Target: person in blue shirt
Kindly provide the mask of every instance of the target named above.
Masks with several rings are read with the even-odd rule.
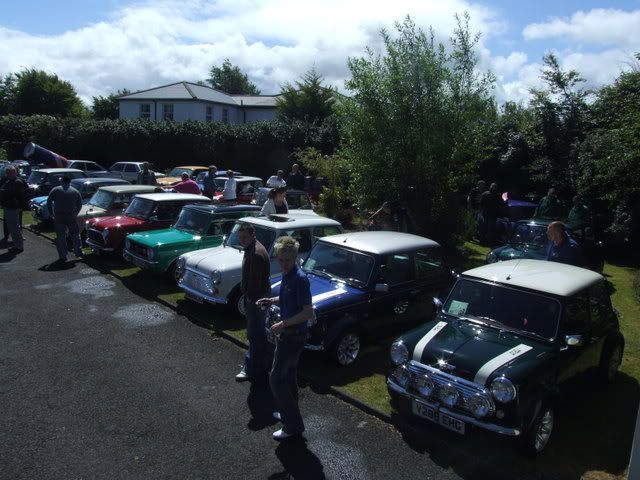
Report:
[[[282,278],[279,297],[258,299],[257,304],[263,306],[279,304],[281,320],[271,326],[271,333],[277,337],[276,346],[270,378],[271,389],[278,411],[274,413],[274,417],[282,422],[283,427],[272,435],[274,439],[279,440],[302,434],[304,427],[298,404],[297,370],[300,356],[303,350],[308,333],[308,322],[313,319],[313,311],[309,280],[297,262],[299,243],[291,237],[283,236],[276,240],[274,250],[277,260],[282,270]]]
[[[203,179],[203,194],[211,198],[215,195],[217,186],[216,188],[215,178],[216,180],[217,167],[214,165],[210,165],[207,173]]]
[[[571,265],[580,266],[582,262],[582,255],[581,248],[576,241],[569,237],[564,223],[558,221],[550,223],[547,229],[547,234],[549,241],[547,247],[547,253],[546,260],[569,264]]]

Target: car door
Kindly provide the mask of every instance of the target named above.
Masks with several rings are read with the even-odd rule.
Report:
[[[592,286],[589,291],[590,328],[586,334],[587,338],[585,340],[587,351],[585,361],[589,367],[595,367],[599,365],[601,353],[607,336],[615,324],[616,321],[607,286],[603,279]]]
[[[585,340],[589,334],[590,322],[590,317],[589,298],[587,290],[584,290],[567,299],[564,303],[560,336],[558,340],[559,350],[558,378],[560,382],[566,381],[585,371],[589,368],[588,350],[587,346],[588,342]],[[582,336],[585,343],[582,345],[569,346],[565,340],[567,336],[576,336],[578,335]]]
[[[197,249],[208,248],[218,246],[222,243],[225,233],[225,223],[223,219],[216,218],[211,221],[204,235],[196,247]],[[231,229],[232,227],[235,222],[231,222]]]
[[[138,170],[136,165],[134,164],[125,164],[124,168],[123,177],[125,179],[131,182],[135,183],[137,180]]]
[[[452,277],[443,259],[442,253],[439,248],[429,248],[416,251],[413,254],[415,269],[416,282],[414,287],[410,292],[411,305],[410,320],[425,320],[432,317],[433,311],[433,297],[445,298],[452,283]]]

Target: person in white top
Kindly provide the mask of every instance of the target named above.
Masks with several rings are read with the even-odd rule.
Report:
[[[226,180],[224,188],[222,192],[223,197],[223,201],[228,202],[235,202],[237,197],[237,182],[234,177],[234,173],[232,170],[228,170],[227,173],[228,179]]]
[[[267,187],[275,188],[282,187],[286,187],[286,182],[283,177],[284,175],[284,171],[282,170],[278,170],[277,175],[273,175],[268,179],[266,183]]]

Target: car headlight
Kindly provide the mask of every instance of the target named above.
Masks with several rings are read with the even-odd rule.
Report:
[[[146,251],[148,259],[153,259],[155,255],[155,250],[152,248],[147,248],[147,251]]]
[[[176,270],[179,274],[181,272],[185,269],[186,263],[186,258],[182,257],[179,257],[176,262]]]
[[[432,395],[435,389],[435,383],[429,375],[423,375],[417,377],[415,381],[415,386],[419,393],[424,396],[428,397]]]
[[[467,408],[477,417],[482,417],[486,416],[493,411],[493,405],[490,399],[486,394],[477,393],[466,400]]]
[[[211,280],[213,283],[214,284],[219,284],[221,280],[221,275],[219,271],[217,270],[213,270],[210,275]]]
[[[407,388],[411,382],[412,376],[410,371],[404,365],[400,365],[402,366],[397,367],[395,371],[393,372],[393,376],[397,383],[403,388]]]
[[[494,263],[498,261],[498,256],[492,251],[488,253],[486,259],[486,263],[491,264],[489,263]]]
[[[507,403],[515,399],[516,395],[516,389],[512,382],[505,377],[497,377],[491,384],[490,390],[492,394],[497,401],[501,403]]]
[[[109,235],[109,229],[107,228],[105,228],[102,233],[103,238],[106,240]]]
[[[405,363],[408,359],[408,351],[406,347],[402,341],[396,341],[391,345],[390,350],[390,354],[391,360],[394,365],[400,365]]]
[[[450,407],[454,407],[457,403],[460,397],[458,390],[455,386],[449,383],[440,387],[438,394],[439,398],[444,404]]]

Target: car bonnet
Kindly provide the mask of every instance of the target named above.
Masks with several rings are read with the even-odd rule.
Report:
[[[534,259],[543,259],[546,255],[546,249],[544,246],[530,245],[516,245],[508,244],[493,251],[494,255],[501,260],[507,260],[523,258]]]
[[[169,229],[154,230],[133,234],[128,237],[131,241],[135,241],[148,247],[152,247],[161,245],[166,246],[175,246],[182,243],[191,243],[198,238],[202,238],[198,235],[177,229],[171,228]]]
[[[221,246],[200,250],[186,254],[186,267],[195,269],[195,270],[209,273],[214,270],[223,271],[236,270],[240,271],[244,253],[243,251],[232,247],[221,245]]]
[[[307,272],[307,276],[309,280],[313,306],[317,309],[323,310],[336,308],[347,303],[354,303],[363,298],[365,293],[363,290],[352,287],[342,282],[333,281]],[[271,279],[272,295],[279,295],[282,276],[279,275]]]

